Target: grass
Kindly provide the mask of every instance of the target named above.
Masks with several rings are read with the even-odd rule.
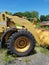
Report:
[[[7,49],[0,49],[0,56],[1,60],[6,62],[7,63],[12,61],[15,60],[15,59],[16,58],[11,55],[7,55]]]
[[[40,52],[48,56],[49,56],[49,50],[44,47],[44,48],[39,46],[39,45],[35,47],[36,52]]]
[[[11,55],[7,55],[7,49],[0,49],[0,59],[2,56],[2,60],[6,62],[7,63],[12,61],[16,59],[18,57],[14,57]],[[38,45],[37,44],[35,48],[36,52],[40,52],[48,56],[49,56],[49,50],[45,48],[43,48]],[[24,60],[27,62],[28,62],[31,60],[29,59]]]
[[[30,61],[32,59],[27,59],[29,58],[25,59],[25,61],[26,63]]]

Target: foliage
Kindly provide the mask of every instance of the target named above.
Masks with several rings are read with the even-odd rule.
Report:
[[[40,25],[40,23],[37,23],[36,27],[38,28],[42,27]]]
[[[48,30],[49,30],[49,27],[47,26],[44,27],[44,26],[41,28]]]
[[[39,45],[35,45],[37,46],[35,48],[36,52],[40,52],[48,56],[49,58],[49,50],[45,47],[40,47]],[[35,43],[37,44],[39,43]]]
[[[32,21],[34,17],[38,18],[39,17],[39,13],[37,11],[33,11],[31,12],[27,11],[25,12],[19,12],[12,14],[15,16],[24,17],[28,18],[28,20]]]
[[[21,12],[16,12],[18,13],[14,13],[13,16],[17,16],[22,17],[23,15],[23,13]]]
[[[45,15],[41,15],[40,18],[41,23],[42,21],[46,21],[46,16]]]
[[[15,58],[13,56],[9,55],[9,57],[6,53],[5,55],[4,53],[3,60],[8,63],[9,62],[15,60]]]
[[[49,21],[49,15],[46,15],[46,20]]]
[[[46,15],[41,15],[40,18],[41,23],[43,21],[49,21],[49,15],[44,16]]]
[[[0,56],[1,60],[6,62],[7,63],[12,61],[15,60],[16,57],[11,56],[13,55],[8,55],[7,53],[7,49],[0,49]]]
[[[23,15],[24,17],[31,18],[31,12],[27,12],[29,11],[23,13]]]
[[[37,19],[39,17],[39,13],[36,11],[32,11],[31,14],[32,18],[36,17]]]

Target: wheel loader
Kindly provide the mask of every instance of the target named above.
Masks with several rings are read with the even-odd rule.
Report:
[[[21,18],[17,16],[8,15],[7,12],[3,12],[5,13],[0,13],[0,35],[1,47],[4,48],[6,47],[7,48],[9,53],[14,54],[18,56],[25,56],[29,54],[30,54],[31,51],[33,51],[36,45],[36,43],[37,43],[42,46],[49,46],[49,30],[45,30],[41,28],[40,29],[35,27],[37,26],[33,24],[35,23],[32,23],[25,18]]]

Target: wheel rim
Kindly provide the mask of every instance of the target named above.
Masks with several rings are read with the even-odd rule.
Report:
[[[23,52],[27,51],[30,47],[30,40],[25,36],[20,36],[22,37],[18,37],[15,41],[14,46],[15,50],[19,52]]]

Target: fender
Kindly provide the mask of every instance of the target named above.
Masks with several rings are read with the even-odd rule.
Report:
[[[5,44],[6,43],[5,38],[8,33],[13,32],[11,34],[17,31],[17,29],[15,28],[10,28],[5,32],[4,33],[2,36],[1,41],[1,47],[4,48]]]

